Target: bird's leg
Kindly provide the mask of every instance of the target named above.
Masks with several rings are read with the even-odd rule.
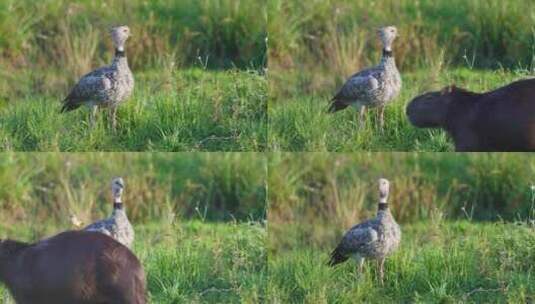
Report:
[[[98,108],[97,105],[91,105],[90,114],[90,128],[93,129],[95,125],[96,121],[96,116]]]
[[[384,275],[384,265],[385,259],[383,258],[382,257],[379,261],[379,276],[381,285],[384,285],[384,279],[383,281]]]
[[[357,262],[357,268],[358,266],[357,270],[360,276],[361,273],[362,275],[364,263],[364,258],[360,258]]]
[[[384,133],[384,114],[385,106],[383,105],[382,104],[379,108],[379,117],[378,121],[379,127],[381,133]]]
[[[112,131],[114,132],[116,131],[116,127],[117,123],[116,118],[117,107],[113,106],[112,106],[109,111],[109,119]]]
[[[359,130],[362,130],[364,128],[365,120],[366,107],[365,106],[361,106],[359,113]]]

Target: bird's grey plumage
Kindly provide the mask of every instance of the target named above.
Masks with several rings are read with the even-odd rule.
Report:
[[[333,98],[333,106],[344,104],[346,107],[350,105],[360,108],[361,106],[374,107],[386,104],[399,94],[401,86],[401,78],[395,65],[394,58],[389,55],[383,55],[383,59],[378,66],[364,70],[351,76],[338,92]]]
[[[331,112],[335,112],[344,109],[350,105],[360,110],[364,111],[365,108],[380,107],[380,122],[382,127],[382,119],[384,106],[393,100],[400,92],[402,83],[400,74],[396,66],[395,59],[392,52],[391,46],[397,35],[397,28],[391,26],[380,29],[380,34],[383,45],[383,54],[380,63],[376,66],[361,71],[351,76],[332,99],[329,110]]]
[[[96,222],[84,228],[83,230],[99,232],[110,236],[129,248],[131,248],[134,240],[135,234],[134,230],[123,207],[123,204],[121,198],[122,192],[124,188],[124,183],[121,177],[113,179],[112,184],[112,191],[114,198],[114,210],[109,218]]]
[[[78,108],[84,104],[92,108],[91,124],[94,124],[94,113],[97,107],[109,107],[110,111],[112,127],[115,128],[115,117],[116,107],[131,95],[134,87],[134,80],[133,75],[128,65],[127,58],[124,49],[124,44],[130,35],[130,29],[126,26],[121,26],[112,29],[112,36],[116,50],[114,59],[110,65],[95,70],[83,76],[64,100],[61,112],[71,111]]]
[[[399,226],[395,221],[389,210],[379,211],[375,218],[354,226],[346,233],[337,247],[334,252],[336,252],[336,258],[330,263],[334,265],[346,260],[353,255],[357,255],[364,258],[376,259],[385,257],[396,249],[400,243],[401,234]]]
[[[401,240],[401,231],[399,226],[390,212],[386,201],[389,189],[389,182],[385,179],[379,179],[380,189],[380,199],[379,208],[376,217],[354,226],[345,234],[340,242],[331,254],[329,265],[333,266],[343,262],[352,257],[360,263],[365,259],[372,259],[379,260],[381,264],[381,281],[382,279],[382,264],[387,256],[397,249]]]

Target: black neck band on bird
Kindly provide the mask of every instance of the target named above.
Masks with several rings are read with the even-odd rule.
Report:
[[[118,57],[126,57],[126,54],[124,50],[115,49],[115,56]]]
[[[383,57],[393,57],[393,52],[394,51],[390,50],[383,49]]]
[[[388,205],[389,204],[385,203],[380,202],[378,206],[378,210],[381,211],[387,210],[388,209]]]
[[[122,210],[123,208],[123,203],[121,202],[114,202],[113,208],[117,210]]]

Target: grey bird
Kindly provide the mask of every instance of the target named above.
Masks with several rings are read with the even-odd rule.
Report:
[[[376,217],[352,227],[343,237],[338,246],[332,251],[328,265],[334,266],[348,260],[350,257],[356,260],[358,267],[358,272],[361,273],[363,265],[365,259],[373,259],[377,261],[379,269],[379,277],[381,284],[383,283],[384,271],[384,262],[387,256],[397,249],[401,240],[401,231],[399,226],[389,210],[387,200],[389,192],[389,180],[382,178],[379,181],[379,200],[378,211]]]
[[[398,35],[396,27],[392,26],[388,26],[379,29],[378,33],[383,45],[382,57],[380,63],[376,66],[361,71],[351,76],[331,100],[329,112],[333,113],[344,109],[349,106],[352,106],[360,112],[359,119],[359,127],[363,126],[366,108],[379,107],[379,126],[381,131],[383,131],[384,123],[384,112],[385,106],[398,96],[400,92],[402,83],[400,74],[396,66],[395,60],[392,49],[393,42]]]
[[[109,218],[96,222],[84,228],[87,231],[96,231],[110,236],[129,248],[131,248],[135,237],[134,229],[129,221],[122,202],[122,195],[124,188],[124,182],[121,177],[117,177],[112,180],[112,184],[111,184],[113,199],[113,212]]]
[[[115,47],[115,55],[112,62],[109,66],[102,67],[91,72],[83,76],[64,100],[61,112],[66,112],[74,110],[83,105],[85,105],[91,108],[90,117],[90,125],[94,126],[95,122],[95,118],[98,107],[108,107],[111,126],[114,131],[116,130],[116,113],[118,105],[127,99],[132,93],[134,86],[134,80],[133,75],[128,65],[127,59],[124,47],[127,39],[131,36],[129,26],[119,26],[111,29],[110,33]]]

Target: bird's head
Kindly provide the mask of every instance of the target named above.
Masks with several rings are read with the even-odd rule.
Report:
[[[380,178],[378,181],[379,187],[379,198],[381,203],[386,203],[388,197],[389,191],[389,184],[390,184],[388,180],[384,178]]]
[[[115,202],[121,202],[121,198],[124,188],[124,182],[122,178],[120,177],[116,177],[112,179],[111,186],[112,193],[114,201]]]
[[[392,46],[393,42],[398,35],[398,31],[396,27],[394,26],[386,26],[378,29],[378,34],[380,38],[384,48],[387,51],[391,51]]]
[[[118,26],[111,28],[110,33],[111,34],[114,45],[119,51],[124,51],[124,45],[126,41],[131,35],[130,29],[128,26],[124,25],[122,26]]]

